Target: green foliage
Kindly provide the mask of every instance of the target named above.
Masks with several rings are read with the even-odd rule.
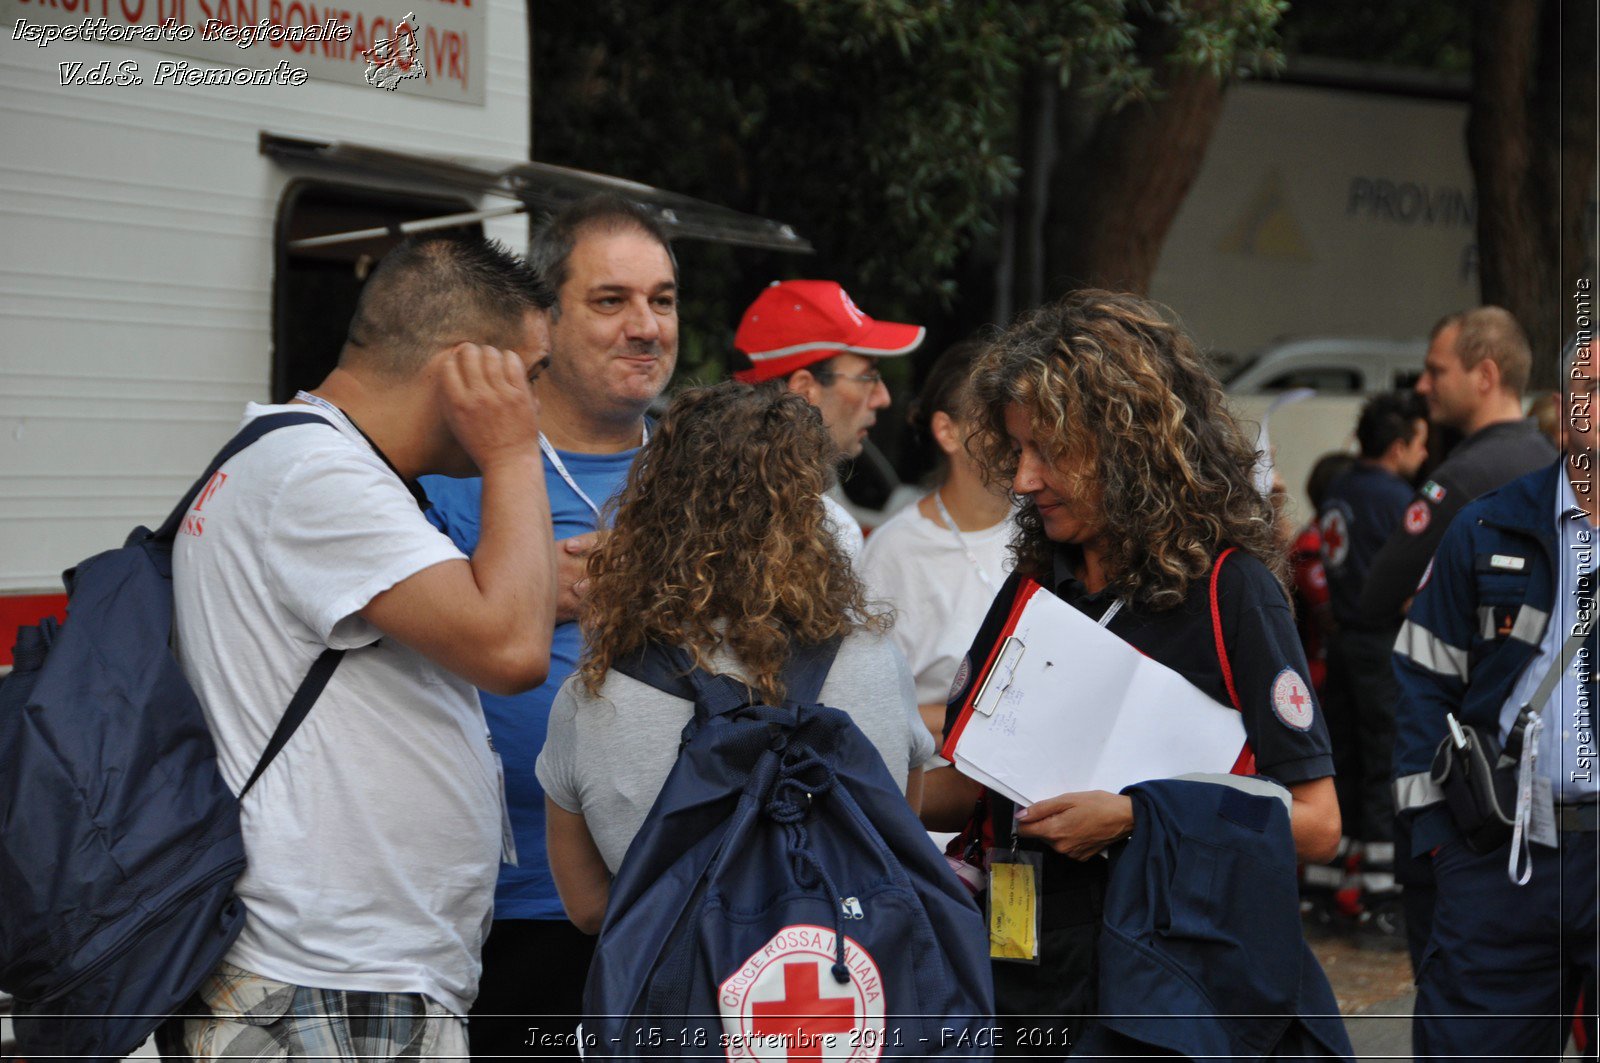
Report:
[[[1304,55],[1423,68],[1461,75],[1470,72],[1472,5],[1448,0],[1408,0],[1400,4],[1389,0],[1294,0],[1282,22],[1283,49],[1291,55]]]
[[[1025,71],[1058,69],[1062,84],[1108,110],[1150,97],[1158,89],[1152,63],[1166,58],[1228,76],[1243,65],[1269,61],[1282,0],[725,0],[652,5],[615,0],[533,2],[534,152],[540,160],[613,173],[791,223],[819,248],[815,259],[682,249],[697,260],[685,272],[689,340],[702,325],[704,350],[685,350],[686,362],[712,364],[745,302],[775,276],[832,276],[846,283],[868,312],[884,317],[955,298],[958,265],[969,247],[993,237],[1001,207],[1021,176],[1015,151]]]

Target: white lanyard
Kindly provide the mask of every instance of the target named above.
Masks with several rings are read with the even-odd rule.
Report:
[[[959,529],[942,499],[939,491],[936,487],[932,496],[940,516],[955,538],[959,547],[972,567],[991,592],[998,590],[997,586],[971,549],[967,540]]]
[[[295,400],[300,402],[318,407],[334,415],[340,420],[354,428],[354,424],[340,408],[322,397],[313,394],[304,390],[298,390],[295,396]]]
[[[1098,626],[1106,628],[1123,606],[1123,598],[1116,598],[1098,621]]]
[[[1535,715],[1524,730],[1518,775],[1518,792],[1513,819],[1514,827],[1508,862],[1507,874],[1513,885],[1524,886],[1531,877],[1531,849],[1532,821],[1534,813],[1534,789],[1538,758],[1538,748],[1543,722],[1542,716]]]
[[[601,516],[601,509],[579,485],[569,471],[553,446],[542,432],[538,435],[541,450],[561,478],[575,494],[593,513],[597,519]],[[649,443],[649,421],[645,421],[642,426],[642,434],[641,447]]]

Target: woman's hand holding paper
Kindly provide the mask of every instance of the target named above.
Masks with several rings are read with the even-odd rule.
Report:
[[[1038,838],[1060,853],[1077,860],[1086,860],[1102,851],[1106,846],[1131,834],[1134,824],[1133,804],[1130,798],[1101,790],[1065,794],[1038,802],[1019,811],[1016,816],[1017,832],[1022,837]]]

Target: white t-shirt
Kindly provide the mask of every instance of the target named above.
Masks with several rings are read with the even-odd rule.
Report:
[[[858,565],[870,598],[893,605],[898,615],[890,636],[906,657],[913,673],[918,704],[945,702],[952,681],[996,593],[1012,567],[1007,548],[1015,525],[1008,519],[988,529],[961,535],[994,587],[984,582],[949,528],[940,526],[922,516],[916,504],[908,505],[875,530],[866,544]]]
[[[465,556],[425,519],[407,488],[347,421],[324,413],[333,429],[310,423],[275,430],[227,463],[200,494],[175,542],[174,578],[179,660],[198,694],[217,744],[222,776],[236,793],[242,788],[301,680],[325,646],[349,650],[307,718],[242,802],[242,828],[249,865],[236,887],[248,910],[246,925],[226,961],[274,980],[344,990],[423,993],[463,1016],[476,995],[499,858],[500,801],[496,764],[473,687],[389,638],[357,615],[375,596],[425,568]],[[286,411],[321,413],[312,407],[249,405],[245,419]]]
[[[858,565],[864,542],[864,536],[858,521],[844,506],[830,495],[825,493],[821,496],[826,512],[828,524],[842,550],[853,565]]]

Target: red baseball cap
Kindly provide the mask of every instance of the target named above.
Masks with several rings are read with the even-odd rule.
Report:
[[[775,281],[761,293],[744,314],[734,338],[735,347],[748,357],[753,366],[733,373],[739,381],[754,383],[774,379],[844,352],[877,358],[904,355],[916,349],[926,338],[923,326],[875,320],[863,314],[837,282],[813,280]]]

